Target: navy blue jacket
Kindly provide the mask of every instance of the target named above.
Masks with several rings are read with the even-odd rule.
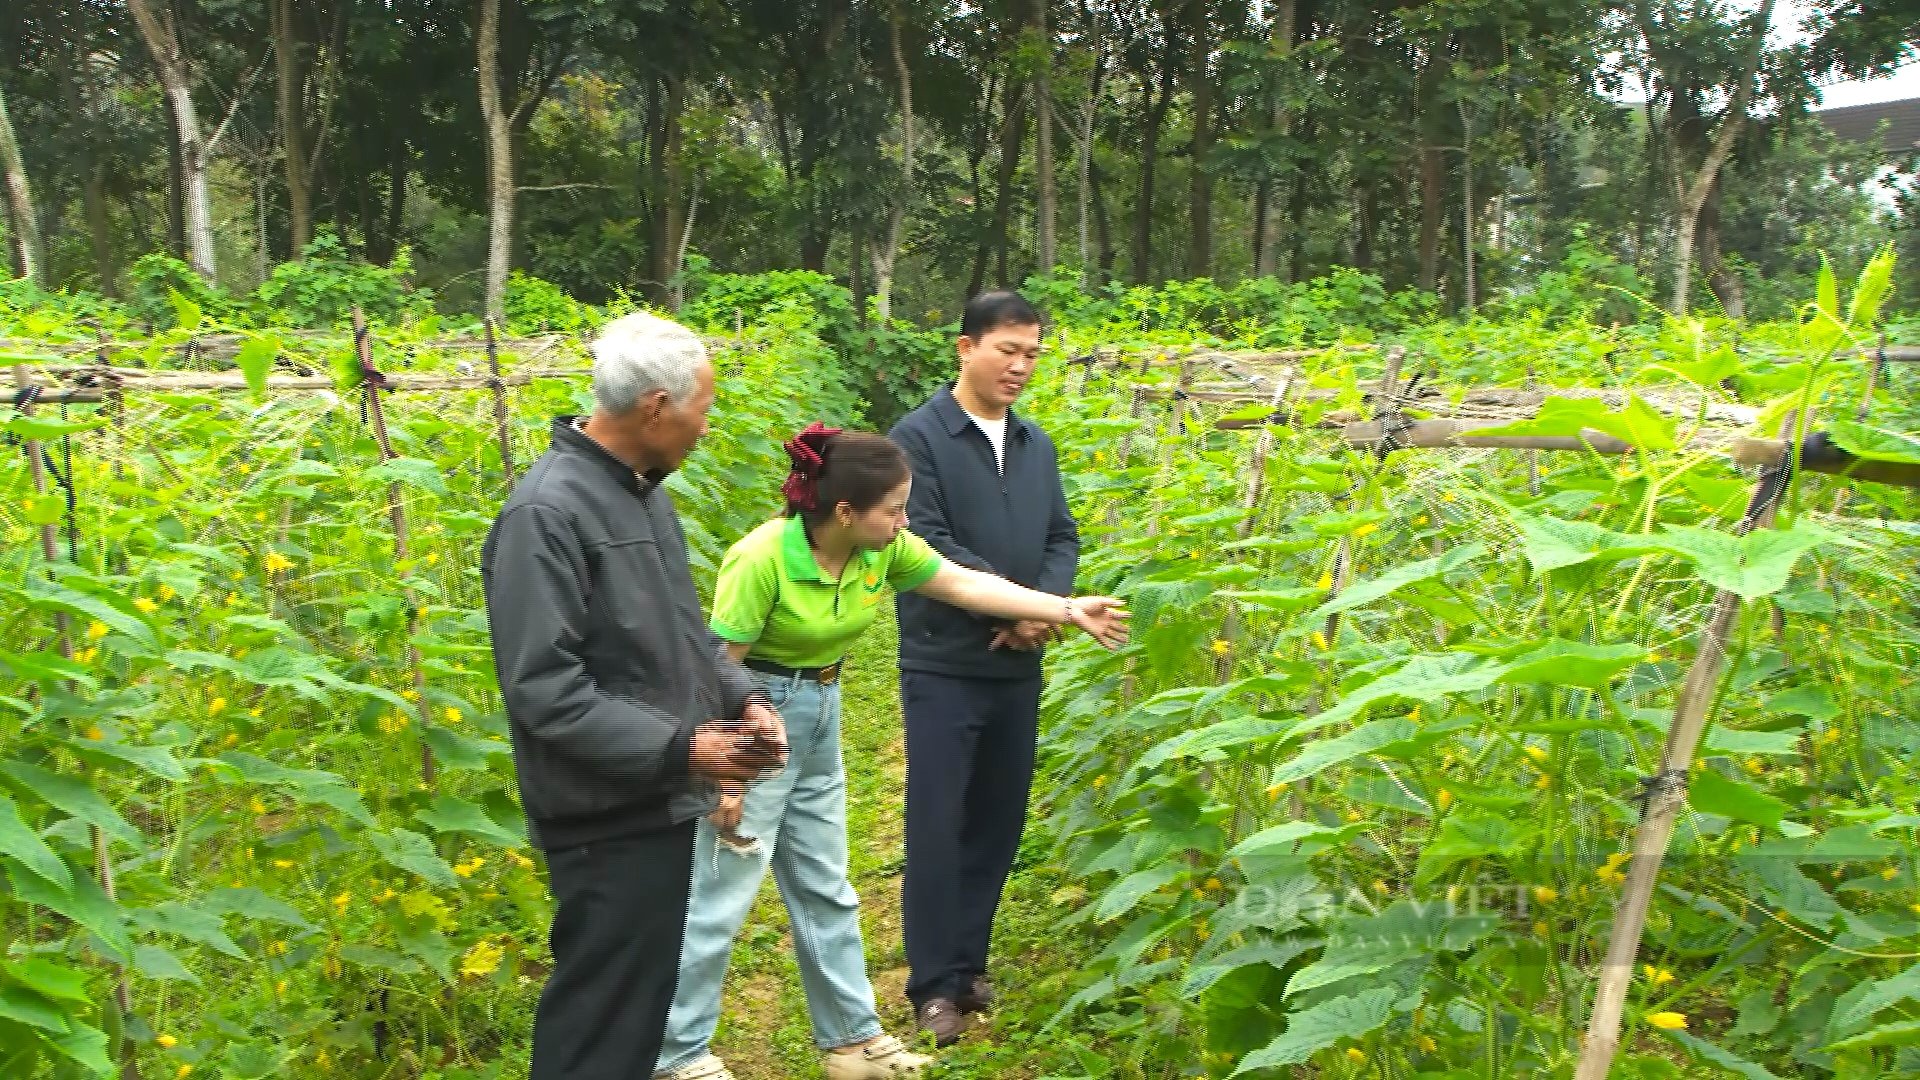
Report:
[[[949,386],[901,420],[889,434],[908,456],[914,477],[908,509],[911,529],[948,560],[1043,592],[1071,596],[1077,572],[1080,537],[1064,496],[1054,444],[1040,428],[1010,411],[1004,443],[1005,475],[997,469],[991,442],[960,406]],[[987,648],[1003,621],[974,615],[926,597],[904,592],[897,598],[901,669],[956,676],[1001,679],[1032,677],[1040,673],[1040,652]]]

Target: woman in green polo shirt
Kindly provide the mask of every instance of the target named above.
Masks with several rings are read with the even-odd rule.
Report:
[[[983,616],[1077,625],[1111,648],[1126,641],[1125,612],[1117,600],[1101,597],[1074,599],[1041,593],[947,561],[905,527],[911,472],[904,454],[884,436],[828,430],[815,423],[786,445],[795,467],[783,486],[788,513],[755,529],[728,550],[720,570],[710,624],[735,656],[756,672],[785,722],[790,754],[785,769],[734,796],[699,826],[689,920],[667,1035],[654,1075],[673,1080],[726,1080],[732,1075],[710,1050],[730,947],[771,865],[788,913],[816,1040],[829,1080],[917,1076],[926,1060],[883,1032],[866,970],[856,895],[848,877],[845,774],[840,747],[839,664],[857,637],[873,623],[889,590],[912,590]]]

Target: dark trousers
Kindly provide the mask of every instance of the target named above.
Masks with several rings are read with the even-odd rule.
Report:
[[[1041,677],[1009,680],[974,679],[910,671],[901,673],[908,765],[905,823],[906,864],[903,879],[903,928],[910,973],[906,992],[917,1008],[934,997],[957,998],[968,989],[974,976],[985,973],[994,916],[1019,846],[1033,776]]]
[[[555,964],[539,999],[534,1027],[530,1080],[643,1080],[652,1076],[676,987],[690,891],[695,824],[690,822],[661,831],[591,843],[548,853],[550,884],[557,906],[549,937]]]

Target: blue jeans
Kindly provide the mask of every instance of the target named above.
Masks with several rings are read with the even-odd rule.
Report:
[[[698,822],[687,928],[675,994],[656,1071],[675,1069],[707,1055],[718,1021],[722,988],[732,944],[751,908],[770,865],[788,913],[816,1044],[824,1050],[861,1043],[884,1033],[866,969],[856,894],[849,879],[846,819],[846,778],[840,747],[840,696],[838,683],[824,685],[795,677],[758,676],[785,722],[790,749],[787,766],[772,777],[749,786],[737,834],[759,840],[747,854],[719,842],[714,828],[705,818]]]

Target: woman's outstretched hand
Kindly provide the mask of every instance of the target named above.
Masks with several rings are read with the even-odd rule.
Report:
[[[1082,597],[1074,599],[1072,622],[1108,649],[1116,649],[1127,643],[1129,614],[1121,600],[1110,597]]]

